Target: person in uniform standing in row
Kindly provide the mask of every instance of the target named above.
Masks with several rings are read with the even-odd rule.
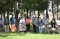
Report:
[[[0,19],[0,32],[4,31],[3,30],[3,25],[1,17]]]
[[[4,28],[5,32],[9,32],[9,20],[7,16],[5,17],[4,26],[5,24]]]
[[[11,24],[11,32],[16,32],[17,31],[16,26],[16,21],[15,16],[12,16],[10,20]]]
[[[32,19],[33,31],[35,34],[37,32],[37,28],[36,24],[38,23],[36,23],[37,19],[36,21],[36,17],[37,16],[33,15]]]
[[[30,18],[27,16],[25,19],[26,27],[26,31],[29,32],[30,32]]]
[[[38,20],[38,32],[41,33],[42,33],[42,27],[43,21],[42,23],[42,19],[39,15]]]
[[[24,17],[21,17],[19,21],[19,32],[22,32],[26,31],[25,21]]]

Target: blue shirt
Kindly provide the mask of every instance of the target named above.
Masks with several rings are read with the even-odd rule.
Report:
[[[15,24],[16,23],[16,19],[15,18],[11,18],[10,22],[11,20],[11,24]]]

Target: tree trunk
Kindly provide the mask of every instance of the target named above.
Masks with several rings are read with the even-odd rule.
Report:
[[[46,18],[49,19],[49,16],[47,8],[46,11]]]
[[[57,1],[57,20],[58,18],[58,0]]]
[[[18,15],[19,11],[17,9],[15,14],[16,22],[16,26],[18,26]]]
[[[31,9],[30,11],[30,19],[31,17]]]
[[[57,20],[58,18],[58,12],[57,14]]]
[[[34,16],[35,14],[35,9],[34,11]]]
[[[53,18],[54,18],[53,7],[53,0],[52,1],[52,8]]]
[[[8,19],[9,19],[9,11],[7,11],[7,15]],[[8,23],[9,25],[9,22]],[[8,20],[8,21],[9,21],[9,20]]]
[[[28,9],[26,9],[27,11],[27,17],[28,15]]]

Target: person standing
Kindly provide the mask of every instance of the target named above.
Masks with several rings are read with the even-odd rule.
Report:
[[[26,31],[29,32],[30,32],[30,18],[28,16],[25,18],[26,28],[27,28]]]
[[[16,26],[16,21],[15,17],[11,17],[10,21],[11,23],[11,32],[16,32],[17,31]]]
[[[56,21],[54,17],[51,21],[51,26],[52,28],[56,28]]]
[[[52,28],[51,32],[55,31],[53,32],[55,32],[56,28],[56,21],[54,17],[51,21],[51,30]]]
[[[48,22],[48,18],[45,16],[43,20],[43,23],[45,27],[45,33],[49,33]]]
[[[19,30],[20,32],[24,32],[26,29],[25,25],[25,21],[24,17],[21,17],[19,21]]]
[[[34,33],[38,32],[36,30],[36,18],[35,14],[32,18],[32,19],[33,31]]]
[[[42,22],[43,24],[42,19],[39,15],[38,20],[38,32],[42,33]]]
[[[0,31],[1,33],[3,29],[3,25],[1,17],[0,19]]]
[[[56,27],[58,30],[59,35],[60,33],[60,17],[59,17],[56,22],[57,23],[57,27]]]
[[[9,32],[9,21],[8,17],[5,17],[4,25],[6,26],[4,26],[5,32]]]

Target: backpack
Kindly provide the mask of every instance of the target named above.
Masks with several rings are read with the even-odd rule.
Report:
[[[30,18],[26,18],[25,20],[26,24],[30,24]]]

